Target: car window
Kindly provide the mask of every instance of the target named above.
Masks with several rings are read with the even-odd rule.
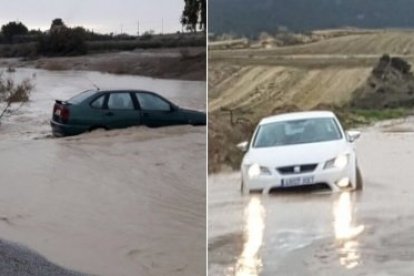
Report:
[[[120,110],[131,110],[135,109],[133,104],[132,99],[129,93],[111,93],[109,96],[108,103],[108,107],[109,109]]]
[[[79,104],[83,102],[83,101],[91,96],[97,92],[90,90],[86,91],[85,91],[69,99],[67,102],[73,104]]]
[[[342,139],[342,134],[334,118],[309,118],[311,119],[295,120],[278,122],[265,124],[260,126],[257,132],[253,145],[254,148],[281,146],[299,144],[320,142],[337,140]]]
[[[136,95],[140,104],[142,110],[147,110],[166,111],[170,111],[171,107],[169,103],[161,98],[155,95],[147,93],[136,93]]]
[[[93,108],[102,109],[103,107],[105,96],[106,95],[103,95],[99,97],[92,102],[91,105]]]

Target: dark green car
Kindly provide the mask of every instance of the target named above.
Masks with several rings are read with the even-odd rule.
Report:
[[[74,135],[100,128],[107,129],[125,128],[133,126],[144,125],[151,127],[156,127],[187,124],[196,125],[206,125],[206,113],[192,110],[183,109],[161,96],[155,93],[146,91],[124,90],[110,91],[98,91],[88,90],[77,95],[67,101],[61,101],[57,100],[54,106],[52,119],[50,122],[53,134],[57,136]]]

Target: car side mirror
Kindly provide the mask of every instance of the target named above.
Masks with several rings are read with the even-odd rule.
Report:
[[[346,133],[348,141],[352,143],[356,141],[361,135],[361,132],[357,131],[347,131]]]
[[[249,142],[246,141],[242,142],[238,144],[237,143],[237,148],[243,152],[247,152],[248,148],[248,143]]]

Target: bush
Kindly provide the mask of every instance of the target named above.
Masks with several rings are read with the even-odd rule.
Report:
[[[7,79],[3,78],[2,74],[0,74],[0,103],[3,102],[6,104],[2,111],[0,111],[0,120],[13,103],[19,103],[23,104],[28,101],[29,101],[29,97],[31,92],[33,88],[33,84],[31,83],[30,79],[23,80],[20,84],[16,84],[11,78]]]
[[[24,43],[20,44],[16,44],[0,45],[0,56],[3,57],[20,57],[33,58],[37,56],[37,54],[36,43]]]

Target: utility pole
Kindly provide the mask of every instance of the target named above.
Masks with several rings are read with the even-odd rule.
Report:
[[[162,16],[162,27],[161,34],[165,33],[164,32],[164,21]]]

